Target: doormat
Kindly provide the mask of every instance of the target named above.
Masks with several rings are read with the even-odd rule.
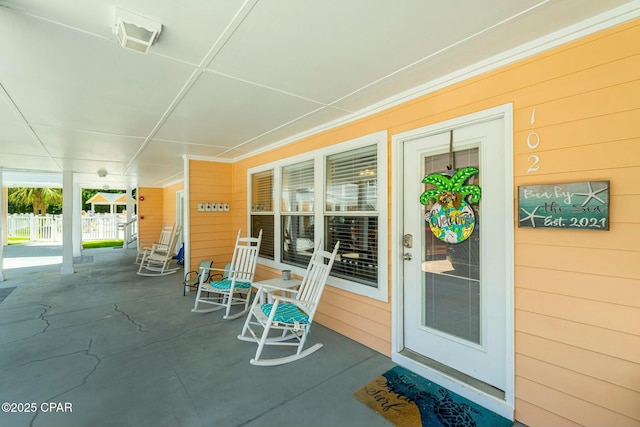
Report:
[[[440,386],[401,367],[396,366],[375,379],[354,393],[357,399],[398,427],[511,427],[513,422]]]

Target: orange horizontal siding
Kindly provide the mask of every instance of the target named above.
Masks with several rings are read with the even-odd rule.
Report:
[[[578,373],[570,369],[560,367],[523,355],[516,355],[516,364],[524,371],[529,373],[533,376],[527,379],[542,384],[554,384],[554,388],[576,398],[597,406],[607,408],[626,417],[640,421],[640,405],[636,404],[640,401],[640,393],[626,389],[618,385]],[[628,399],[627,395],[635,393],[635,399]]]
[[[334,306],[322,300],[318,309],[318,313],[323,313],[325,316],[349,325],[362,332],[358,335],[365,335],[369,334],[374,335],[378,338],[390,341],[391,337],[391,329],[390,325],[379,322],[372,322],[369,320],[362,316],[362,313],[344,309],[344,307]],[[369,330],[374,330],[376,334],[370,334]],[[372,323],[374,327],[372,329]]]
[[[517,420],[524,419],[535,419],[538,424],[542,426],[565,427],[582,427],[582,425],[561,416],[552,413],[543,408],[534,405],[526,401],[520,399],[516,399],[516,408],[515,417]]]
[[[516,244],[515,251],[518,259],[517,265],[533,266],[544,269],[581,272],[605,276],[611,275],[617,277],[640,279],[640,270],[637,265],[638,255],[637,251],[613,250],[590,248],[583,248],[571,246],[562,247],[546,245],[534,245]],[[584,231],[582,232],[600,233],[600,231]],[[611,266],[615,266],[615,272],[611,271]],[[558,230],[561,234],[564,230]]]
[[[636,364],[640,363],[640,336],[570,321],[565,319],[547,316],[518,309],[516,313],[516,330],[528,334],[556,341],[597,353],[619,358]],[[516,347],[516,353],[520,350]]]
[[[580,298],[607,303],[624,305],[632,307],[640,308],[640,287],[637,280],[633,279],[603,275],[590,274],[585,272],[580,273],[569,271],[542,269],[534,266],[516,266],[515,273],[520,278],[519,289],[525,289],[567,296],[579,296]]]
[[[184,183],[180,182],[163,188],[163,210],[164,222],[167,224],[172,224],[176,222],[176,193],[179,191],[184,189]]]
[[[626,416],[611,410],[569,395],[563,392],[536,382],[520,377],[516,377],[516,388],[522,391],[522,394],[530,399],[520,398],[539,408],[540,412],[547,412],[570,420],[582,426],[591,426],[595,427],[608,426],[638,426],[638,420]],[[532,414],[537,425],[539,422],[538,417],[544,418],[537,413]],[[529,419],[526,417],[520,417],[520,419]]]
[[[539,125],[537,116],[535,130],[539,137],[541,142],[539,150],[542,152],[573,147],[579,147],[598,143],[633,139],[638,137],[635,127],[640,119],[640,109],[629,110],[617,112],[601,116],[586,118],[579,121],[557,124]],[[531,129],[525,127],[524,129],[514,133],[515,140],[522,142],[514,145],[514,154],[519,155],[529,155],[532,151],[526,146],[526,141]],[[531,114],[531,110],[525,110],[525,114]],[[530,136],[535,143],[536,135]]]
[[[336,330],[347,337],[363,344],[387,356],[390,356],[389,345],[388,346],[390,336],[367,333],[363,333],[363,330],[354,326],[348,322],[344,322],[340,320],[318,312],[315,319],[319,323],[331,329]]]
[[[223,267],[226,262],[230,261],[237,232],[232,225],[232,220],[234,206],[231,202],[233,189],[232,172],[232,165],[228,163],[189,160],[189,177],[190,183],[189,192],[190,238],[190,270],[195,269],[201,260],[213,260],[215,267]],[[215,203],[230,203],[230,212],[197,212],[198,203]]]
[[[616,168],[637,167],[637,159],[640,154],[640,137],[633,139],[572,147],[548,151],[539,150],[538,152],[543,162],[541,167],[540,174],[553,174],[564,173],[568,170],[584,170],[592,171],[593,180],[597,180],[608,175],[607,170]],[[525,153],[521,155],[516,155],[514,161],[514,170],[521,171],[521,175],[525,175],[529,165],[528,158],[532,153]],[[611,153],[617,153],[618,157],[611,156]]]
[[[565,319],[570,321],[623,332],[640,336],[640,312],[640,308],[620,304],[616,304],[579,298],[572,296],[565,296],[547,292],[536,291],[520,288],[516,290],[515,299],[516,308],[520,310],[531,311],[547,316]],[[599,313],[595,317],[594,313]]]
[[[137,192],[138,196],[137,210],[138,214],[138,242],[141,247],[153,242],[157,242],[160,236],[161,229],[165,222],[163,206],[164,206],[164,197],[162,188],[152,188],[140,187]],[[140,196],[144,197],[144,200],[140,201]],[[166,225],[172,225],[172,223]]]
[[[518,345],[518,354],[548,363],[552,365],[572,371],[583,376],[600,380],[636,392],[640,392],[640,382],[635,371],[636,367],[634,363],[623,359],[591,351],[578,347],[524,333],[518,331],[516,338]],[[536,370],[525,370],[527,375],[535,374]],[[521,364],[518,368],[524,368]]]

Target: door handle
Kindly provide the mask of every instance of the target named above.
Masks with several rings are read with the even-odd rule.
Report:
[[[412,260],[412,257],[411,253],[404,253],[403,256],[403,260],[409,261],[407,260]]]

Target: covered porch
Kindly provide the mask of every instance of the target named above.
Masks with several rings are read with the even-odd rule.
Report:
[[[277,367],[257,367],[249,364],[256,346],[236,339],[244,320],[224,321],[220,313],[200,314],[191,313],[195,293],[183,297],[180,274],[149,278],[136,275],[135,250],[106,248],[85,251],[82,259],[76,261],[74,275],[61,275],[59,265],[24,266],[6,269],[2,289],[15,287],[0,305],[1,383],[5,385],[0,392],[2,402],[70,403],[72,413],[0,413],[0,424],[16,426],[123,426],[127,425],[146,426],[184,425],[195,426],[391,426],[386,420],[358,401],[353,395],[356,390],[394,365],[389,358],[318,324],[314,325],[311,340],[325,344],[317,354],[294,363]],[[5,248],[6,260],[22,256],[23,246]],[[47,247],[39,254],[50,258],[52,249]],[[38,247],[30,247],[29,256],[37,255]]]

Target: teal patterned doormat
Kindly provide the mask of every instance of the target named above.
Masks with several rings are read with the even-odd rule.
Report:
[[[513,422],[485,408],[470,401],[463,397],[404,368],[397,366],[384,373],[354,393],[359,400],[379,414],[399,427],[511,427]]]

